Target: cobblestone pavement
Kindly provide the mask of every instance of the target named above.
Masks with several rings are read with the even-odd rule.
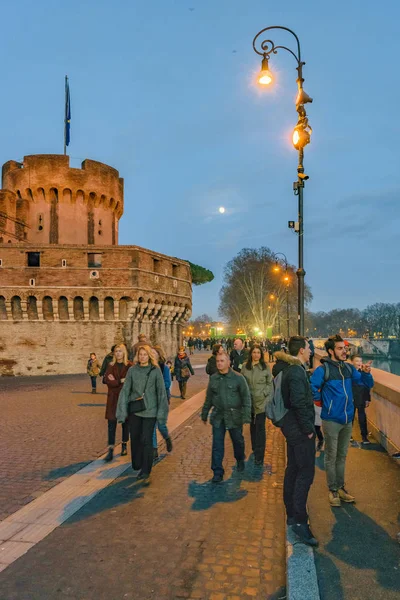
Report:
[[[185,598],[211,600],[230,600],[284,598],[285,566],[285,535],[282,487],[284,464],[284,444],[280,431],[269,425],[266,458],[268,465],[264,472],[254,465],[252,457],[247,460],[245,473],[236,473],[230,440],[226,439],[225,481],[218,485],[210,484],[211,427],[202,425],[197,414],[182,429],[172,454],[155,466],[149,486],[144,487],[128,472],[102,491],[98,496],[25,555],[0,574],[0,600],[46,600],[60,598],[75,600],[172,600]],[[245,426],[246,447],[249,452],[249,431]]]
[[[0,521],[81,468],[104,452],[107,444],[107,426],[104,417],[106,398],[106,387],[98,379],[98,394],[91,395],[89,377],[85,375],[68,375],[64,376],[0,378],[0,410],[4,417],[0,439]],[[205,388],[209,379],[202,368],[195,370],[196,374],[188,383],[188,398]],[[171,411],[181,403],[177,383],[173,382]],[[192,364],[205,364],[210,353],[196,353],[193,357]],[[118,426],[117,443],[120,439],[121,432]]]

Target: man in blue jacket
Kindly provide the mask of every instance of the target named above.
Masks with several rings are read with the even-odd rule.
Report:
[[[345,342],[338,334],[329,338],[325,343],[325,347],[328,357],[321,360],[322,365],[315,370],[311,378],[311,384],[314,401],[317,405],[322,406],[321,416],[325,438],[325,467],[329,492],[329,501],[331,505],[336,507],[341,505],[341,501],[354,503],[355,499],[344,487],[345,466],[347,453],[352,433],[352,424],[354,413],[354,406],[352,388],[352,384],[362,385],[371,390],[374,384],[370,366],[365,364],[362,371],[358,371],[349,363],[345,362],[347,357]]]

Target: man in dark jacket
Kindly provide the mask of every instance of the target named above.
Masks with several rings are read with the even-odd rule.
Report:
[[[224,456],[224,442],[226,430],[228,430],[232,441],[238,472],[244,471],[245,445],[242,429],[243,424],[251,422],[251,400],[249,388],[244,377],[230,369],[230,357],[225,353],[215,355],[218,372],[211,376],[208,384],[205,402],[203,406],[201,417],[204,423],[207,424],[208,415],[212,407],[210,422],[213,428],[212,461],[211,467],[214,473],[212,483],[218,483],[223,480],[224,470],[222,465]]]
[[[352,425],[354,414],[353,392],[352,390],[353,384],[362,385],[369,389],[373,388],[373,382],[370,365],[363,365],[363,369],[360,373],[349,363],[345,362],[347,357],[347,349],[344,341],[338,334],[328,338],[324,345],[329,358],[321,359],[322,366],[316,368],[311,378],[312,393],[316,404],[322,406],[321,415],[325,440],[325,469],[329,491],[328,498],[331,506],[340,507],[341,501],[350,503],[355,502],[355,498],[345,489],[345,467],[347,454],[352,432]]]
[[[314,546],[319,545],[309,527],[306,505],[309,491],[314,478],[315,466],[315,431],[314,424],[315,416],[314,405],[311,390],[306,371],[310,350],[307,340],[300,336],[294,336],[289,339],[288,353],[282,352],[275,353],[275,357],[277,361],[273,368],[272,372],[275,378],[282,371],[282,378],[281,387],[284,404],[288,411],[283,418],[281,427],[287,443],[287,464],[284,481],[284,500],[287,516],[287,523],[303,543]]]
[[[241,369],[243,365],[248,359],[249,351],[244,348],[244,344],[242,338],[238,338],[234,340],[234,348],[230,354],[230,364],[233,370],[240,373]]]

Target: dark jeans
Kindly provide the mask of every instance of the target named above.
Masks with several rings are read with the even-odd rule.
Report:
[[[186,396],[187,382],[186,380],[184,381],[180,381],[178,382],[179,386],[180,393],[182,398],[184,399]]]
[[[252,449],[254,453],[254,457],[256,461],[263,461],[264,459],[266,443],[266,416],[264,411],[263,413],[252,416],[252,420],[250,425],[250,429]]]
[[[92,389],[96,389],[97,376],[90,376],[91,381]]]
[[[365,405],[355,407],[354,411],[353,424],[356,410],[358,411],[358,420],[361,434],[362,438],[366,438],[368,435],[367,419],[365,409]]]
[[[108,420],[108,446],[114,446],[115,444],[116,436],[117,422],[116,420]],[[126,422],[122,424],[122,442],[129,442],[129,424]]]
[[[223,420],[219,426],[213,426],[212,457],[211,468],[214,472],[215,475],[224,475],[224,470],[222,465],[224,456],[225,446],[224,442],[226,430],[224,421]],[[242,462],[245,458],[245,444],[242,432],[242,427],[228,429],[232,441],[235,459]]]
[[[322,442],[324,441],[324,437],[322,431],[322,427],[318,425],[315,425],[316,434],[319,441]]]
[[[284,480],[284,500],[287,516],[294,518],[296,523],[307,523],[308,517],[306,508],[308,493],[314,478],[315,466],[315,435],[311,439],[307,437],[303,442],[295,445],[291,445],[287,443],[287,463]]]
[[[133,413],[129,415],[129,426],[131,445],[131,453],[132,467],[134,470],[141,469],[143,473],[149,475],[151,471],[153,462],[153,446],[152,442],[153,432],[156,422],[156,417],[141,417]]]

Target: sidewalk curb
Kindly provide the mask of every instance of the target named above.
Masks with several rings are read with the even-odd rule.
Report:
[[[313,550],[311,547],[299,542],[295,535],[290,529],[286,528],[286,552],[287,574],[287,600],[320,600],[319,590]]]
[[[0,573],[77,512],[100,492],[131,467],[130,456],[120,457],[120,445],[115,448],[117,454],[112,462],[106,463],[104,459],[106,452],[93,461],[22,508],[0,522]],[[204,403],[205,389],[183,403],[171,412],[168,420],[169,432],[179,435],[179,431],[200,409]]]

